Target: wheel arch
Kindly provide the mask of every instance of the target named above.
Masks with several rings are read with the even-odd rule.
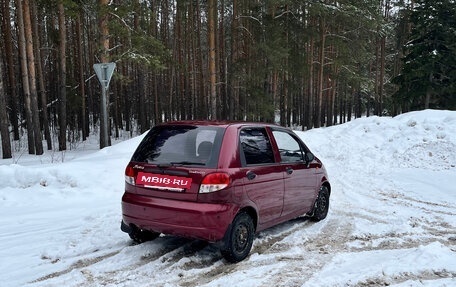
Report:
[[[254,229],[255,233],[258,227],[258,215],[256,211],[253,207],[249,206],[247,206],[242,208],[241,208],[237,214],[239,214],[243,212],[247,213],[251,218],[252,218],[255,230]]]
[[[322,187],[324,186],[328,188],[329,194],[331,194],[331,185],[328,180],[326,176],[323,176],[320,181],[321,182],[320,186]]]
[[[331,186],[329,182],[327,181],[323,181],[325,182],[322,182],[321,186],[324,186],[328,188],[329,194],[331,194]]]

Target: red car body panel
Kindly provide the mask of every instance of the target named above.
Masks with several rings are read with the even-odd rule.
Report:
[[[122,198],[123,221],[128,224],[132,223],[142,229],[150,229],[156,232],[178,235],[183,237],[198,238],[210,241],[217,241],[223,238],[225,232],[232,219],[235,212],[236,206],[232,204],[225,204],[219,203],[215,204],[207,203],[197,203],[185,201],[134,195],[126,192]]]
[[[320,160],[316,157],[310,162],[281,162],[281,155],[271,129],[286,133],[297,140],[304,150],[309,150],[291,131],[274,125],[253,123],[200,122],[168,122],[160,127],[178,126],[191,126],[214,127],[223,129],[218,151],[214,151],[218,156],[214,167],[185,165],[161,165],[131,160],[127,168],[135,182],[126,182],[122,203],[123,224],[137,228],[156,232],[206,240],[212,242],[222,240],[234,217],[242,210],[248,210],[255,220],[257,232],[282,222],[310,212],[316,200],[321,184],[329,185],[326,172]],[[246,165],[241,152],[240,132],[248,128],[253,129],[265,130],[269,139],[273,154],[273,163]],[[190,188],[177,191],[135,184],[138,172],[172,178],[174,176],[179,179],[186,178],[192,181]],[[230,182],[227,187],[217,191],[206,193],[200,193],[200,186],[205,176],[212,173],[228,173]]]

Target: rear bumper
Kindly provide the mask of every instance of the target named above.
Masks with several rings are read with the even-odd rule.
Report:
[[[122,210],[123,216],[122,231],[129,233],[132,228],[138,228],[166,234],[170,234],[190,238],[195,238],[213,242],[221,240],[223,238],[228,227],[231,223],[237,211],[236,206],[231,204],[221,204],[203,203],[180,201],[170,199],[152,198],[126,192],[122,198]]]

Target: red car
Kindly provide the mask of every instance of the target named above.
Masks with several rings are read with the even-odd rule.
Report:
[[[152,128],[137,148],[125,170],[125,192],[122,198],[122,209],[123,217],[121,229],[138,243],[154,239],[162,233],[220,243],[221,254],[230,262],[237,262],[246,258],[251,249],[255,233],[278,224],[300,216],[305,215],[316,221],[324,219],[328,212],[331,188],[326,171],[322,163],[291,130],[271,124],[194,121],[179,121],[166,123]]]

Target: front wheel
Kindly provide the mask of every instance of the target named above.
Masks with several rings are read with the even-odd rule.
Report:
[[[315,203],[313,211],[312,210],[311,220],[316,221],[320,221],[326,218],[329,208],[329,201],[330,195],[329,190],[327,186],[322,186],[320,189],[318,196]]]
[[[225,259],[230,262],[235,263],[241,261],[247,257],[250,252],[253,243],[254,235],[254,226],[253,221],[251,216],[244,212],[238,214],[233,221],[231,228],[228,230],[223,243],[224,243],[221,252]]]

